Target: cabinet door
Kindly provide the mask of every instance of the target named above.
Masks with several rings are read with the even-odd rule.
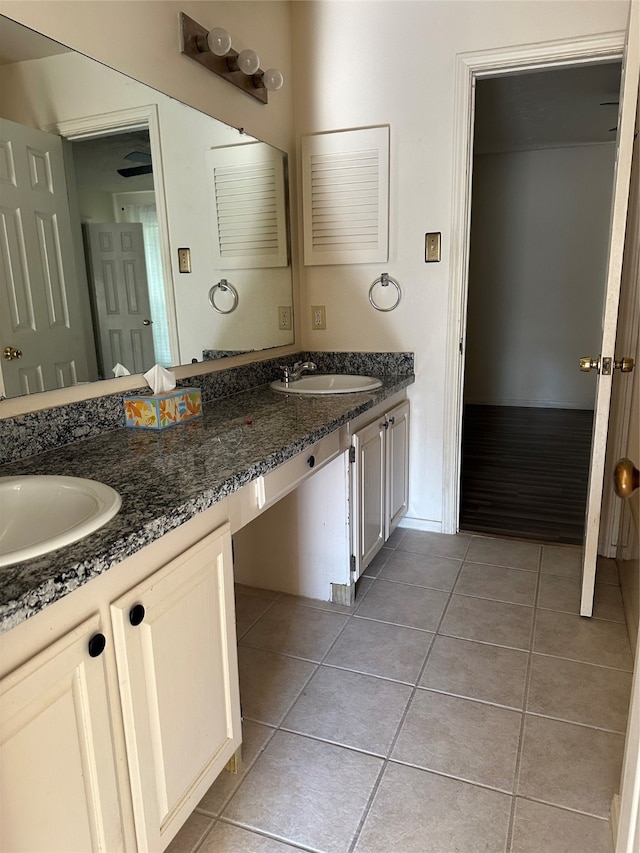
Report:
[[[204,793],[239,746],[241,739],[230,532],[227,524],[222,532],[216,531],[113,603],[111,607],[138,846],[142,849],[158,851],[166,847]]]
[[[122,851],[124,847],[108,700],[105,653],[91,658],[87,641],[101,630],[98,615],[82,624],[0,682],[0,849],[8,851],[57,851],[86,853],[90,851]]]
[[[355,558],[355,582],[385,542],[385,436],[387,429],[385,420],[381,418],[353,434],[353,446],[355,450],[355,460],[352,466],[352,483],[351,494],[353,504],[351,508],[353,543]]]
[[[389,537],[408,508],[409,460],[409,403],[406,401],[393,409],[386,415],[388,426],[387,432],[386,477],[387,503],[385,541]]]

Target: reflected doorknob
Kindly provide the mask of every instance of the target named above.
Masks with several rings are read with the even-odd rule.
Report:
[[[143,325],[146,326],[150,326],[153,322],[153,321],[149,319],[145,319],[144,321],[143,319]]]
[[[640,471],[635,466],[631,460],[627,458],[622,458],[617,463],[614,470],[614,488],[618,496],[622,498],[627,498],[640,486]]]
[[[7,360],[11,360],[18,359],[22,358],[23,352],[16,348],[10,346],[6,346],[3,351],[3,357]]]

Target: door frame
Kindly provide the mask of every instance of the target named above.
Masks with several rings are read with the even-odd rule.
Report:
[[[44,129],[51,133],[55,133],[70,142],[89,139],[116,133],[122,133],[143,129],[148,130],[152,161],[154,165],[154,189],[159,230],[161,262],[163,274],[172,364],[180,364],[177,322],[168,222],[158,109],[156,103],[105,113],[59,121],[48,125]]]
[[[473,144],[475,109],[475,85],[478,78],[519,72],[623,60],[626,32],[622,30],[596,36],[459,54],[456,58],[454,101],[454,145],[453,195],[450,246],[451,285],[449,294],[446,363],[443,460],[443,486],[442,531],[451,534],[458,532],[459,520],[462,418],[463,410],[464,358],[467,316],[473,164]]]

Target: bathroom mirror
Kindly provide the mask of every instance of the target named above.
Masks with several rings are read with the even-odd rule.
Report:
[[[0,16],[0,184],[4,196],[0,237],[0,396],[8,397],[143,372],[157,362],[170,366],[293,344],[287,168],[286,154],[151,88]],[[36,190],[39,202],[28,201]]]

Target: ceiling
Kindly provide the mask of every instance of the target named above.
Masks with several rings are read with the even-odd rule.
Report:
[[[610,142],[615,142],[618,105],[601,105],[605,102],[617,102],[619,97],[621,65],[619,61],[522,73],[479,79],[476,85],[476,104],[474,149],[476,153],[489,153]]]

